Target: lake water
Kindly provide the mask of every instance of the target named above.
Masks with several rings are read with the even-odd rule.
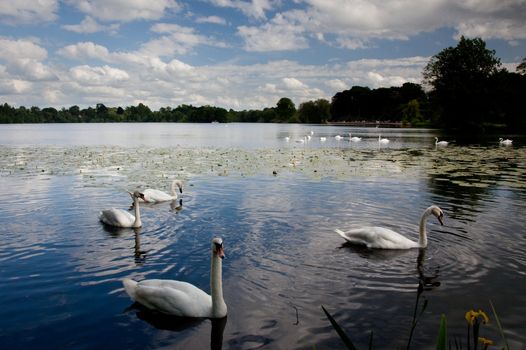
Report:
[[[219,349],[331,349],[344,347],[321,309],[322,304],[336,319],[359,348],[366,348],[372,330],[375,349],[406,348],[420,280],[426,285],[420,301],[429,301],[412,339],[412,349],[434,349],[441,313],[447,316],[449,338],[465,342],[466,330],[465,311],[481,308],[490,316],[490,323],[482,326],[481,335],[503,344],[489,301],[494,303],[511,349],[526,347],[526,233],[524,224],[526,203],[526,139],[514,135],[514,146],[500,147],[497,138],[483,139],[474,144],[424,129],[353,128],[342,126],[259,124],[58,124],[50,125],[0,125],[0,167],[2,246],[0,253],[0,343],[4,349],[165,349]],[[122,278],[160,278],[185,280],[209,292],[209,249],[212,236],[224,237],[226,257],[223,263],[224,296],[230,312],[223,322],[160,317],[135,308],[121,286]],[[440,226],[434,218],[428,221],[429,248],[403,251],[378,251],[348,246],[333,230],[371,224],[389,226],[416,241],[420,214],[430,204],[439,205],[445,212],[445,226]],[[98,223],[98,212],[109,207],[128,209],[131,202],[126,190],[151,187],[167,190],[174,177],[185,181],[181,201],[141,207],[143,228],[112,230]],[[452,141],[448,147],[434,147],[434,136]],[[387,146],[378,146],[379,134],[392,140]],[[348,142],[348,132],[363,139],[357,143]]]

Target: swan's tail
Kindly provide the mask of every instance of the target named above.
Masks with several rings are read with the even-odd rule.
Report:
[[[333,230],[340,235],[342,237],[346,239],[347,239],[347,238],[344,232],[338,229]]]
[[[123,281],[124,288],[126,292],[130,297],[134,302],[136,298],[135,297],[137,285],[138,283],[128,278],[125,278]]]

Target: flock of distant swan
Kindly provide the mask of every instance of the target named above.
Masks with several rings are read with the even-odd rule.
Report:
[[[315,133],[311,130],[310,133],[302,137],[295,140],[296,143],[305,143],[311,140],[312,136]],[[438,137],[435,137],[435,146],[445,147],[449,145],[449,142],[443,140],[439,142]],[[512,145],[513,141],[508,139],[499,138],[499,144],[501,145],[508,146]],[[349,131],[348,136],[349,134],[348,140],[351,142],[358,142],[362,141],[362,137],[353,136]],[[382,138],[380,133],[378,136],[378,144],[383,145],[389,144],[390,140],[387,138]],[[337,135],[333,137],[337,141],[345,140],[345,136]],[[322,143],[327,141],[327,137],[321,136],[319,139]],[[287,142],[290,142],[290,136],[287,136],[283,139]]]
[[[132,300],[151,310],[174,316],[206,318],[224,318],[227,314],[227,307],[223,298],[222,283],[222,260],[224,256],[223,240],[219,237],[214,237],[211,246],[210,295],[190,283],[174,280],[152,279],[138,282],[128,278],[123,279],[123,285],[126,292]],[[431,205],[422,213],[419,225],[419,241],[413,241],[388,228],[373,226],[358,227],[344,232],[338,229],[334,230],[349,243],[365,246],[370,249],[400,249],[423,248],[427,247],[426,223],[429,216],[434,215],[443,226],[444,213],[437,205]],[[181,194],[183,190],[182,181],[174,180],[171,186],[171,194],[155,189],[146,189],[142,191],[128,192],[133,200],[134,216],[125,210],[112,208],[101,212],[98,219],[104,224],[116,227],[131,228],[138,228],[142,226],[140,214],[140,203],[156,203],[170,201],[178,199],[177,188]],[[502,145],[511,145],[513,140],[500,138],[498,142]],[[435,136],[435,145],[440,146],[448,146],[448,141],[440,141]],[[359,142],[363,139],[349,134],[349,142]],[[378,139],[379,144],[386,144],[390,142],[388,138],[383,138],[379,134]],[[305,142],[311,139],[313,134],[311,130],[310,134],[301,139]],[[340,140],[344,138],[337,134],[334,139]],[[321,142],[326,141],[326,137],[320,137]],[[286,137],[287,143],[291,139]]]

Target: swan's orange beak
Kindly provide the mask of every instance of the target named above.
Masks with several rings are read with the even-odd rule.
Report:
[[[221,246],[217,248],[217,253],[218,257],[220,257],[222,259],[226,258],[225,257],[224,250],[222,246]]]

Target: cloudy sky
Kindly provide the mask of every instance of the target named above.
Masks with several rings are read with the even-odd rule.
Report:
[[[460,35],[482,38],[511,72],[526,55],[526,0],[191,0],[0,0],[0,103],[8,103],[13,106],[66,107],[77,105],[83,108],[101,103],[109,107],[145,104],[155,111],[164,106],[176,107],[181,104],[210,105],[238,110],[273,107],[281,97],[290,97],[297,107],[302,102],[324,98],[330,100],[335,93],[357,85],[373,88],[399,86],[405,82],[421,83],[421,71],[431,56],[450,46],[455,46]]]

